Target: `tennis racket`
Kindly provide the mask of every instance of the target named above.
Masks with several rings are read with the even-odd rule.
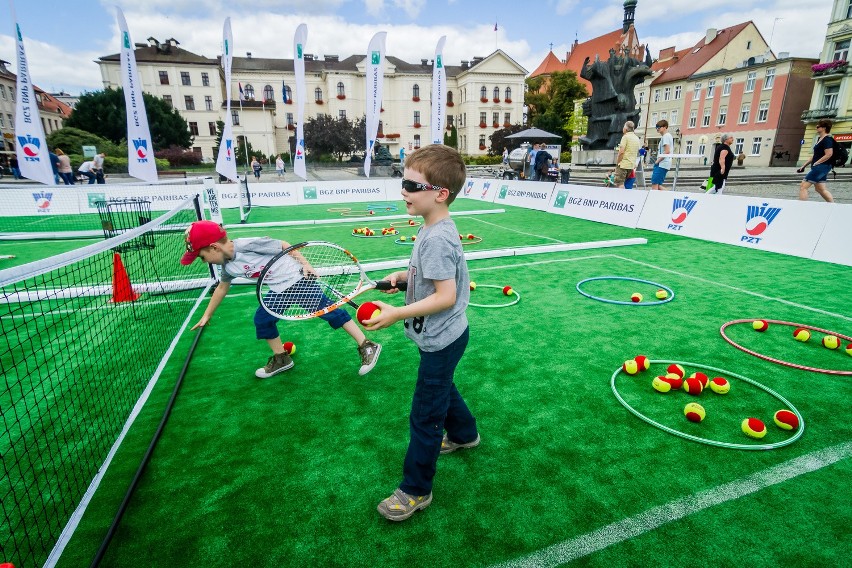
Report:
[[[370,289],[391,290],[390,282],[385,280],[377,282],[369,278],[355,256],[347,250],[335,244],[322,241],[309,241],[290,246],[275,256],[262,271],[257,283],[257,297],[259,302],[268,313],[280,319],[289,320],[303,320],[322,316],[348,303],[357,309],[358,305],[352,299]],[[396,287],[401,290],[406,290],[406,282],[399,282]]]

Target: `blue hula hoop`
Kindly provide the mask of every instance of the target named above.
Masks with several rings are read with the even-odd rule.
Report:
[[[606,303],[621,305],[640,306],[657,306],[672,301],[676,295],[671,288],[662,284],[651,281],[627,277],[611,276],[603,276],[585,279],[577,283],[576,288],[579,293],[588,298]],[[612,300],[595,296],[583,291],[581,287],[584,283],[599,280],[617,280],[637,282],[652,285],[667,291],[669,295],[666,299],[660,300],[653,302],[639,302]]]

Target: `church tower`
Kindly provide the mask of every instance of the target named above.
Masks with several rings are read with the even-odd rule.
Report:
[[[622,32],[627,33],[628,29],[634,24],[635,16],[635,10],[638,0],[625,0],[624,5],[624,16]]]

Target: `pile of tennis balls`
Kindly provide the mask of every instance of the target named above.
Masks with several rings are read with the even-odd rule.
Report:
[[[374,230],[368,227],[359,227],[352,230],[353,235],[362,235],[370,237],[373,236],[377,236]],[[392,227],[382,228],[380,232],[381,236],[394,235],[398,234],[398,231]]]
[[[464,239],[473,240],[478,237],[475,236],[477,235],[471,234],[466,235],[459,234],[460,241],[461,240],[466,240]]]
[[[687,376],[685,368],[681,364],[673,363],[666,368],[666,374],[654,377],[652,381],[652,388],[657,392],[663,394],[682,390],[688,394],[697,397],[708,389],[719,395],[727,395],[730,391],[731,385],[729,381],[723,377],[709,378],[707,374],[697,371]],[[750,417],[743,420],[741,424],[741,429],[743,433],[752,438],[761,439],[767,434],[767,428],[759,418]],[[799,426],[798,416],[790,410],[782,409],[775,413],[773,419],[776,425],[783,430],[796,430]],[[650,361],[643,355],[638,355],[632,359],[626,360],[622,366],[623,371],[631,376],[650,369]],[[684,417],[691,422],[700,423],[706,418],[706,411],[704,407],[696,402],[688,402],[683,409]]]

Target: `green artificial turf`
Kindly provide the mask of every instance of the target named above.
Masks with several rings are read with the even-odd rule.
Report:
[[[821,327],[849,335],[852,330],[852,268],[507,207],[506,213],[456,219],[460,233],[483,236],[475,250],[644,237],[646,245],[469,261],[470,277],[480,285],[511,285],[523,297],[517,305],[502,309],[468,308],[472,339],[456,373],[456,383],[478,420],[482,445],[439,458],[432,506],[403,523],[393,525],[379,516],[374,507],[398,485],[408,438],[408,415],[418,362],[417,351],[399,325],[369,335],[384,345],[380,361],[370,375],[358,377],[358,355],[351,338],[319,321],[280,324],[282,340],[296,343],[295,368],[268,380],[254,379],[254,369],[265,364],[269,349],[255,339],[251,318],[257,305],[252,287],[234,287],[201,338],[168,425],[105,558],[104,566],[204,566],[222,563],[245,566],[487,566],[526,557],[545,548],[592,533],[678,499],[690,504],[694,496],[823,449],[849,444],[852,428],[842,414],[852,394],[852,378],[811,373],[766,362],[729,346],[718,333],[722,323],[741,318],[776,319]],[[581,555],[573,563],[579,566],[646,565],[841,565],[848,556],[852,461],[843,459],[834,464],[708,508]],[[654,360],[692,362],[743,375],[782,395],[800,411],[807,425],[803,436],[791,445],[768,451],[733,450],[686,440],[649,425],[625,410],[609,387],[614,370],[639,353]],[[765,443],[791,437],[772,425],[772,414],[784,405],[761,389],[732,377],[729,395],[654,392],[649,383],[662,363],[642,374],[615,378],[620,393],[638,410],[674,429],[726,442],[756,444],[739,431],[740,417],[759,416],[769,429]],[[156,426],[194,334],[187,332],[93,499],[58,566],[88,564],[101,541]],[[739,324],[728,332],[747,347],[793,361],[852,371],[852,357],[817,345],[818,333],[806,345],[792,339],[792,328],[773,324],[765,334]],[[332,240],[351,248],[362,261],[405,259],[411,250],[387,239],[359,239],[350,235],[355,224],[232,230],[232,236],[267,234],[293,242],[312,239]],[[622,276],[659,282],[675,290],[675,301],[656,306],[613,305],[586,298],[575,290],[577,281],[598,276]],[[610,282],[595,291],[626,300],[640,288],[629,282]],[[703,424],[687,423],[681,411],[688,400],[704,404],[708,415]],[[471,298],[505,302],[495,291],[479,288]],[[365,297],[399,303],[402,297],[374,293]],[[655,288],[641,288],[647,301]]]

